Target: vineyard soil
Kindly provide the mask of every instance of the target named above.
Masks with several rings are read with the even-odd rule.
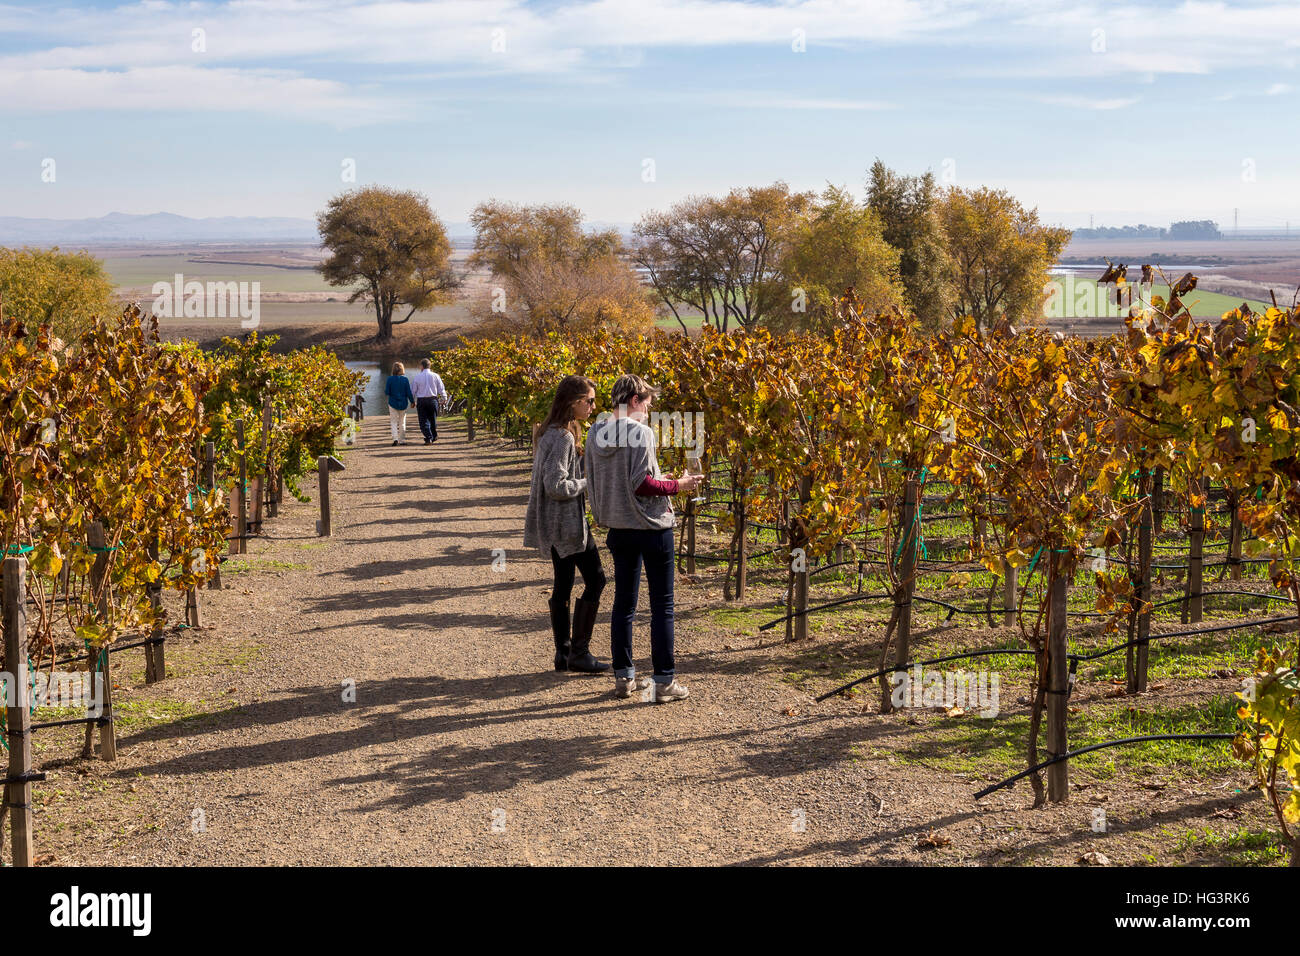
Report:
[[[1275,827],[1246,766],[1205,758],[1147,766],[1118,758],[1073,771],[1070,803],[1032,811],[1025,783],[975,802],[972,792],[1022,767],[1027,673],[1005,672],[998,721],[930,712],[877,715],[874,692],[815,704],[811,698],[878,655],[876,624],[826,619],[802,645],[782,644],[780,631],[757,632],[780,589],[760,575],[748,611],[726,609],[717,572],[678,584],[678,670],[693,696],[666,708],[612,698],[612,680],[551,673],[546,607],[551,566],[520,545],[530,466],[525,454],[487,438],[467,445],[461,421],[445,422],[437,445],[390,446],[386,419],[370,417],[331,486],[334,538],[315,537],[316,505],[290,501],[244,555],[225,564],[223,591],[203,591],[204,628],[175,632],[167,646],[169,678],[146,687],[138,651],[115,655],[120,714],[118,763],[80,760],[79,734],[59,728],[38,736],[37,765],[49,778],[35,787],[37,851],[52,865],[585,863],[603,865],[707,863],[992,865],[1076,863],[1098,850],[1113,864],[1278,862],[1264,835]],[[1105,682],[1084,682],[1077,701],[1092,719],[1206,703],[1240,684],[1226,677],[1160,680],[1140,698],[1110,700]],[[944,646],[960,648],[983,638],[974,629],[943,634]],[[645,618],[635,635],[639,661],[649,656]],[[1106,810],[1109,833],[1091,831],[1098,807]],[[506,549],[505,571],[491,569],[494,548]],[[608,591],[597,634],[607,633]],[[355,681],[355,704],[343,699]]]

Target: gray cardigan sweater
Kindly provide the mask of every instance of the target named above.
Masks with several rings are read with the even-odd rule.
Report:
[[[539,437],[537,444],[524,531],[524,546],[538,548],[547,556],[553,546],[560,557],[566,557],[586,551],[592,539],[585,514],[585,494],[587,483],[574,437],[569,430],[551,427]]]

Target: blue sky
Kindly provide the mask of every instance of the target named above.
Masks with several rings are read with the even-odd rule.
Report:
[[[1106,3],[804,0],[762,3],[685,0],[462,0],[424,3],[275,0],[228,3],[54,3],[0,5],[0,215],[76,218],[115,211],[221,215],[311,216],[343,188],[343,161],[355,160],[357,181],[419,189],[447,221],[462,221],[483,198],[574,203],[594,220],[627,222],[685,196],[784,179],[797,189],[844,183],[860,194],[866,169],[877,156],[903,172],[934,171],[959,185],[1008,188],[1050,221],[1072,226],[1206,217],[1228,225],[1237,206],[1244,226],[1300,226],[1300,3],[1263,0],[1238,3]],[[42,162],[55,161],[55,182],[42,182]],[[646,159],[654,161],[654,182],[642,179]]]

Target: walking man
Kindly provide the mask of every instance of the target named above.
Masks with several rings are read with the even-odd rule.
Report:
[[[438,374],[431,371],[429,359],[421,359],[421,370],[414,375],[412,384],[420,430],[424,437],[424,444],[430,444],[437,439],[437,426],[436,422],[439,400],[446,400],[447,394],[443,382]]]

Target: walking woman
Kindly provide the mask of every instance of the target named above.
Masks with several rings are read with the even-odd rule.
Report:
[[[392,368],[392,373],[386,381],[385,392],[388,402],[393,445],[407,444],[405,435],[407,410],[414,401],[414,397],[409,380],[405,377],[403,363],[395,362]]]
[[[664,478],[658,463],[653,430],[644,422],[657,390],[636,375],[624,375],[614,384],[611,396],[614,414],[590,429],[587,457],[592,511],[597,523],[608,528],[607,543],[615,564],[615,594],[611,618],[611,639],[616,697],[625,698],[650,684],[636,677],[632,656],[632,623],[637,603],[642,565],[648,582],[651,617],[651,647],[656,703],[685,699],[689,690],[675,679],[674,640],[674,517],[670,497],[680,491],[694,491],[702,477],[685,474],[679,478]]]
[[[554,669],[597,674],[609,670],[609,665],[598,660],[588,652],[600,596],[607,582],[585,513],[586,479],[583,474],[582,422],[589,418],[595,405],[595,384],[588,378],[571,374],[561,381],[548,416],[535,433],[535,457],[524,531],[524,546],[538,548],[551,557],[554,569],[554,586],[549,603],[554,642]],[[570,599],[577,570],[582,574],[584,589],[570,613]]]

